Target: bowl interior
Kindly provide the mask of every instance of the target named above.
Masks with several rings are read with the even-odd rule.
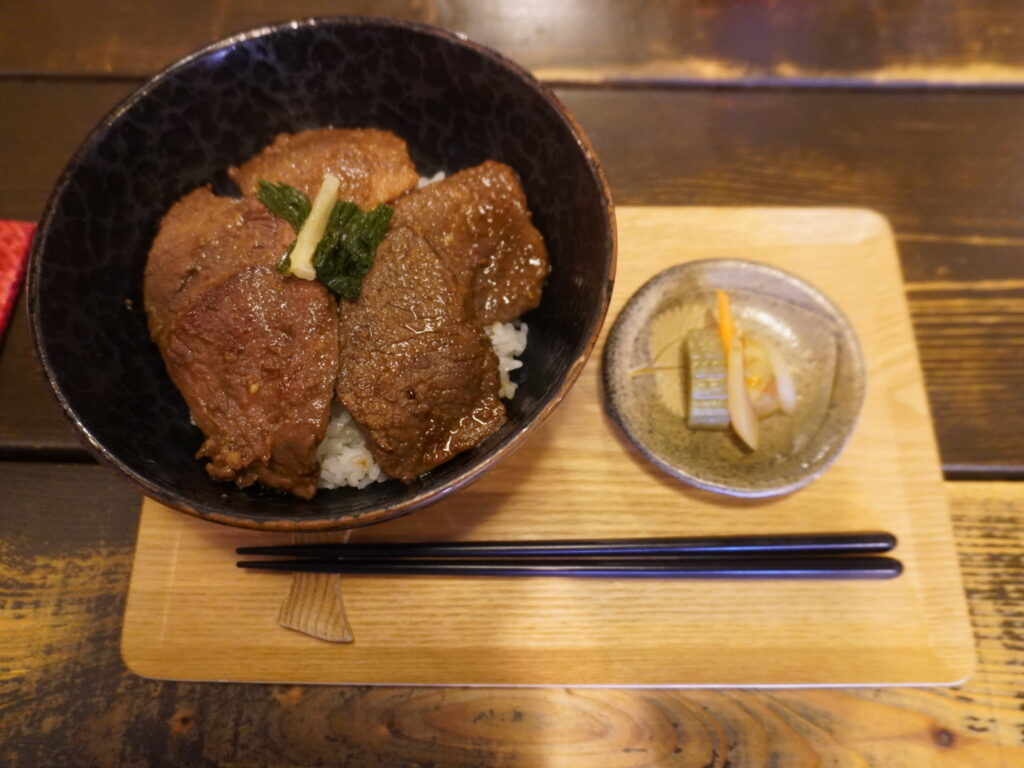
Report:
[[[96,456],[124,473],[140,490],[172,506],[215,520],[248,527],[308,529],[364,524],[405,513],[469,482],[521,441],[529,427],[547,414],[579,373],[605,314],[614,268],[614,228],[606,184],[586,141],[554,97],[521,69],[494,53],[444,32],[409,23],[361,19],[326,19],[259,30],[212,46],[162,72],[106,118],[71,159],[48,204],[35,242],[29,280],[30,320],[38,353],[60,403]],[[247,159],[281,133],[323,126],[384,128],[405,138],[420,175],[457,171],[491,158],[507,163],[519,172],[536,225],[548,244],[552,267],[540,308],[525,316],[531,330],[507,424],[486,442],[406,486],[396,482],[322,492],[310,503],[258,488],[242,490],[210,480],[194,454],[202,441],[148,334],[142,300],[142,275],[147,253],[163,214],[181,195],[201,184],[222,185],[227,167]]]

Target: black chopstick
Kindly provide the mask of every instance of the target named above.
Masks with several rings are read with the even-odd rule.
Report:
[[[348,574],[474,576],[496,576],[509,577],[532,576],[595,578],[845,579],[890,579],[902,573],[902,563],[889,557],[857,556],[772,558],[634,559],[588,560],[571,559],[435,560],[381,559],[376,560],[300,559],[237,562],[240,568]]]
[[[241,555],[292,556],[300,559],[239,561],[240,568],[288,571],[397,575],[535,576],[562,576],[596,578],[701,578],[886,579],[900,575],[903,566],[892,558],[870,556],[889,551],[896,546],[896,538],[888,532],[793,534],[668,538],[591,540],[322,544],[242,547],[236,550]]]
[[[851,533],[774,534],[701,537],[630,539],[530,541],[496,541],[322,544],[242,547],[235,551],[240,555],[254,555],[357,559],[362,558],[423,558],[565,556],[582,556],[617,557],[663,555],[695,557],[761,557],[807,555],[864,555],[888,552],[896,546],[896,538],[889,532],[870,531]]]

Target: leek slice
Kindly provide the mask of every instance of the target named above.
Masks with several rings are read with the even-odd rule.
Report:
[[[289,273],[297,277],[306,280],[314,280],[317,276],[313,256],[320,241],[324,234],[338,195],[340,180],[332,174],[326,174],[312,205],[310,212],[297,236],[290,258]]]

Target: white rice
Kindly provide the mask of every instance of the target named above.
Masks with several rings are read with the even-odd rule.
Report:
[[[375,482],[382,482],[388,479],[374,461],[358,428],[347,411],[336,404],[324,441],[318,448],[317,455],[321,465],[321,472],[317,487],[327,489],[349,486],[361,489]],[[499,361],[500,397],[511,400],[515,394],[518,385],[510,379],[510,372],[522,367],[522,362],[516,358],[524,352],[527,344],[528,327],[526,323],[514,321],[507,323],[496,323],[485,327]]]
[[[378,465],[374,461],[358,428],[347,411],[339,405],[335,404],[325,437],[317,451],[317,456],[321,466],[318,487],[327,489],[347,486],[363,488],[374,482],[386,480]]]
[[[416,187],[419,189],[442,180],[446,177],[446,173],[442,170],[430,177],[420,176]]]
[[[497,356],[500,380],[499,397],[510,400],[515,396],[517,384],[510,379],[510,372],[522,367],[523,363],[517,359],[526,350],[528,329],[525,322],[514,322],[504,323],[496,322],[484,328],[488,335]]]

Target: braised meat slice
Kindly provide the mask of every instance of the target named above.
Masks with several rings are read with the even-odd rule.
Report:
[[[393,226],[377,251],[375,263],[363,281],[360,298],[355,302],[341,301],[339,326],[341,355],[337,392],[340,401],[365,432],[372,455],[385,473],[406,482],[478,444],[505,422],[505,410],[497,394],[499,386],[497,359],[479,322],[472,316],[466,284],[424,238],[410,228]]]
[[[340,312],[341,364],[337,388],[339,399],[363,430],[375,459],[385,473],[406,482],[461,452],[476,446],[505,422],[505,410],[498,396],[499,382],[496,357],[483,330],[483,324],[509,321],[537,306],[548,269],[547,250],[532,222],[516,172],[501,163],[489,161],[397,199],[389,232],[377,252],[375,264],[363,281],[361,297],[354,303],[342,302]]]
[[[144,274],[145,305],[151,333],[157,344],[161,343],[174,319],[185,306],[212,286],[247,267],[257,264],[275,264],[295,236],[288,224],[272,214],[256,201],[248,200],[237,201],[213,195],[209,188],[199,188],[184,196],[166,214],[151,248]]]
[[[253,194],[260,179],[273,183],[284,182],[299,189],[312,199],[320,187],[325,173],[332,173],[341,180],[339,197],[367,210],[395,198],[416,186],[418,177],[404,141],[390,132],[373,129],[318,129],[292,134],[281,134],[266,148],[237,168],[228,171],[245,196]]]
[[[315,493],[318,470],[315,452],[326,431],[338,364],[337,307],[322,284],[279,276],[273,266],[293,237],[290,227],[250,200],[234,201],[216,197],[204,189],[188,194],[166,214],[151,250],[145,273],[144,296],[151,333],[161,351],[169,373],[206,438],[197,456],[211,458],[206,470],[212,477],[245,486],[257,481],[310,499]]]
[[[392,227],[406,227],[420,234],[471,291],[473,311],[480,323],[507,322],[538,306],[544,280],[548,272],[548,255],[542,237],[533,224],[518,177],[513,169],[499,162],[487,161],[396,200]]]
[[[326,431],[338,363],[336,305],[323,286],[314,282],[282,277],[268,265],[246,268],[202,294],[176,319],[163,352],[169,372],[190,406],[194,419],[206,437],[196,457],[212,459],[206,469],[214,479],[233,481],[241,488],[258,481],[308,499],[315,494],[319,469],[315,452]]]

